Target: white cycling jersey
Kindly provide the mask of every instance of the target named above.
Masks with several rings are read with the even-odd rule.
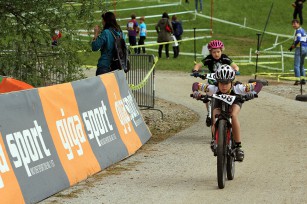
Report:
[[[245,84],[238,84],[234,86],[232,86],[230,93],[230,95],[236,94],[241,95],[246,95],[247,93],[251,93],[255,92],[254,90],[256,83],[249,83]],[[199,90],[200,90],[211,96],[212,95],[219,92],[218,86],[214,85],[207,84],[201,83],[199,85]]]

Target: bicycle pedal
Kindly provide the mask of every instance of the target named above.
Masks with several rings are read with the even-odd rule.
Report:
[[[210,147],[215,157],[216,155],[217,157],[217,145],[216,145],[214,140],[212,140],[210,144]]]

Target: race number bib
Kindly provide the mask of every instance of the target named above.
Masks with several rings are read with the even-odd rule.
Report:
[[[219,100],[223,101],[230,105],[232,105],[235,100],[236,96],[224,94],[217,95],[219,94],[213,94],[213,98],[215,98]]]
[[[215,80],[215,73],[210,73],[206,74],[206,79],[213,80]]]

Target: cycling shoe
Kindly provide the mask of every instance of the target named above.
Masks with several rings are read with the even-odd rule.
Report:
[[[212,122],[211,118],[208,116],[207,115],[206,122],[206,126],[209,127],[211,126]]]
[[[235,161],[237,161],[242,162],[244,158],[244,151],[239,147],[238,146],[235,150]]]

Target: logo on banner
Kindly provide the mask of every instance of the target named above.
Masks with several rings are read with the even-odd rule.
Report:
[[[1,174],[5,174],[4,173],[9,171],[9,167],[5,157],[5,156],[1,143],[0,145],[0,174],[1,172],[0,177],[0,188],[3,188],[4,187],[4,183],[2,178],[1,175]]]
[[[98,145],[101,146],[113,141],[117,138],[114,132],[110,135],[106,136],[104,135],[113,130],[113,126],[110,122],[107,112],[107,108],[103,101],[101,101],[101,106],[92,110],[87,111],[82,113],[82,115],[88,135],[88,136],[90,140],[94,138],[96,139]],[[99,138],[103,136],[105,137],[101,138]]]
[[[63,146],[68,152],[67,156],[68,160],[70,160],[74,158],[73,147],[79,148],[76,151],[78,155],[79,156],[83,155],[84,151],[83,153],[82,143],[86,142],[86,140],[82,126],[82,124],[78,115],[75,115],[56,121],[56,126]],[[65,115],[64,111],[65,110],[61,109],[61,116],[64,117]]]
[[[51,156],[50,150],[46,146],[42,133],[42,128],[38,124],[36,120],[33,120],[34,127],[20,131],[12,133],[6,134],[6,140],[10,153],[13,158],[13,163],[16,169],[17,168],[24,166],[27,173],[28,177],[30,177],[41,172],[49,169],[55,166],[54,161],[52,160],[36,165],[34,163],[47,157]]]
[[[130,121],[132,121],[136,127],[142,123],[143,122],[141,117],[139,117],[140,115],[135,104],[133,100],[133,98],[129,92],[128,91],[128,96],[123,98],[122,99],[115,102],[115,104],[116,112],[122,125],[124,128],[124,133],[126,134],[129,132],[131,132]]]

